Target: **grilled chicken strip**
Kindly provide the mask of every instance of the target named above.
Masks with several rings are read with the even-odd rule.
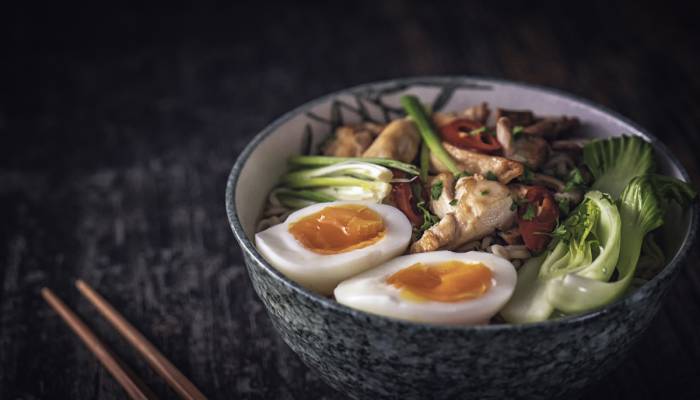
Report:
[[[467,242],[481,238],[492,233],[497,229],[506,229],[512,226],[516,213],[512,208],[513,201],[509,189],[501,183],[487,180],[481,176],[475,175],[471,177],[463,177],[458,180],[455,189],[455,198],[459,200],[452,210],[444,215],[438,224],[425,231],[422,237],[411,246],[411,253],[434,251],[440,249],[454,249]],[[443,195],[445,190],[443,185]]]
[[[429,187],[433,187],[437,182],[442,182],[442,191],[439,198],[430,200],[429,206],[433,214],[441,218],[445,217],[445,215],[454,211],[454,206],[450,205],[450,202],[455,199],[455,193],[454,176],[449,172],[447,173],[441,173],[437,175],[429,180]]]
[[[462,170],[485,176],[490,172],[494,174],[500,182],[505,184],[509,182],[513,179],[523,174],[524,169],[521,163],[502,157],[483,154],[459,148],[443,141],[443,146],[448,153],[457,161],[458,167]],[[431,151],[430,159],[431,165],[431,169],[438,172],[450,172]]]
[[[345,126],[341,126],[336,129],[334,137],[325,144],[322,149],[322,153],[327,156],[348,157],[360,157],[379,134],[384,127],[383,125],[371,123],[370,122]]]
[[[408,163],[412,162],[416,158],[420,143],[420,135],[414,123],[405,118],[392,121],[384,128],[367,150],[363,153],[362,157],[368,157],[389,158]]]

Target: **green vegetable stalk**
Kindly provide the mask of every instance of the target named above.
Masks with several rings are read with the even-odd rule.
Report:
[[[329,165],[324,167],[291,172],[282,177],[282,182],[285,187],[291,189],[313,189],[313,192],[325,198],[331,198],[335,200],[367,200],[380,202],[390,194],[391,188],[390,182],[393,177],[392,172],[386,168],[378,165],[368,163],[351,161]],[[306,200],[315,200],[307,197]],[[298,200],[295,204],[301,204]]]
[[[347,157],[317,156],[293,156],[288,161],[291,165],[301,167],[320,167],[334,165],[340,163],[354,162],[367,163],[378,165],[403,171],[412,175],[419,175],[420,172],[414,165],[401,162],[393,159],[375,158]]]
[[[423,141],[429,149],[445,167],[449,169],[452,174],[456,175],[461,172],[452,158],[446,151],[442,145],[441,140],[435,132],[427,114],[416,96],[408,95],[403,95],[400,100],[401,104],[406,112],[411,118],[417,126]]]
[[[669,177],[650,174],[633,178],[621,195],[618,205],[621,219],[625,222],[622,226],[621,235],[621,247],[619,261],[617,265],[618,275],[616,282],[593,279],[575,274],[568,275],[559,280],[555,280],[548,289],[548,295],[551,305],[566,313],[581,313],[601,307],[618,299],[626,292],[634,277],[645,235],[664,224],[663,218],[670,200],[686,205],[695,195],[694,191],[686,184]]]
[[[420,161],[420,178],[422,182],[427,182],[429,171],[430,155],[430,151],[425,142],[421,142]]]

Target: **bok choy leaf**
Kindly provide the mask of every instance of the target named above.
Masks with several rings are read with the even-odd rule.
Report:
[[[634,136],[623,136],[611,138],[595,140],[585,145],[583,151],[583,161],[596,179],[591,188],[606,193],[617,199],[623,190],[634,177],[653,172],[655,167],[653,156],[652,146],[640,137]]]

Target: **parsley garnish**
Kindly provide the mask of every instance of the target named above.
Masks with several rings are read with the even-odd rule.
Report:
[[[487,128],[484,126],[481,127],[476,129],[471,130],[469,133],[470,136],[475,136],[479,134],[480,133],[485,132]]]
[[[534,178],[534,174],[531,169],[530,169],[526,166],[524,166],[523,174],[519,177],[519,181],[523,183],[530,184]]]
[[[493,181],[497,181],[498,179],[497,175],[491,171],[487,171],[487,172],[485,175],[486,179]]]
[[[570,211],[570,201],[566,198],[561,198],[557,200],[557,201],[559,209],[564,215],[568,215]]]
[[[443,188],[443,181],[439,180],[431,186],[431,197],[433,200],[437,200],[440,198]]]
[[[564,188],[564,192],[568,192],[581,187],[585,182],[581,173],[578,168],[574,168],[569,174],[568,179]]]
[[[457,199],[454,199],[452,200],[448,203],[452,206],[453,206],[457,205],[458,201]]]
[[[512,205],[511,203],[510,210],[513,211],[514,211],[518,209],[518,203],[514,200],[512,200]]]
[[[488,190],[484,190],[479,193],[483,196],[489,195],[488,194],[491,192]]]
[[[532,204],[528,204],[527,208],[525,212],[522,216],[522,219],[527,221],[531,221],[532,220],[536,217],[536,213],[535,208]]]
[[[523,133],[524,128],[521,126],[517,125],[512,129],[512,133],[513,139],[516,139],[520,137]]]
[[[417,229],[416,233],[416,237],[419,238],[422,236],[423,232],[431,227],[440,221],[440,218],[432,214],[425,206],[425,202],[421,201],[416,204],[418,210],[422,213],[423,219],[423,224]]]
[[[458,180],[463,177],[473,176],[473,173],[472,173],[468,171],[462,171],[455,176],[455,180]]]

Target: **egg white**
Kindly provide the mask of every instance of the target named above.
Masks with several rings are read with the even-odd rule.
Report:
[[[406,250],[412,236],[412,227],[406,216],[399,210],[392,206],[368,202],[348,201],[331,202],[315,204],[296,211],[288,216],[284,222],[257,233],[255,237],[257,249],[267,261],[285,275],[306,288],[324,295],[330,295],[338,283],[401,254]],[[309,250],[296,240],[289,231],[290,224],[308,215],[318,212],[325,208],[346,204],[364,205],[376,212],[383,219],[386,231],[383,237],[377,242],[362,248],[336,254],[319,254]]]
[[[340,283],[334,292],[337,301],[347,306],[367,312],[411,321],[438,324],[467,325],[487,323],[507,302],[513,293],[517,278],[517,274],[513,266],[509,261],[489,253],[472,251],[465,253],[457,253],[449,251],[437,251],[407,255],[396,258],[373,269]],[[385,282],[391,275],[416,263],[433,264],[453,260],[468,263],[482,263],[492,271],[492,287],[479,298],[455,302],[443,302],[428,300],[419,302],[403,299],[400,294],[401,290]]]

